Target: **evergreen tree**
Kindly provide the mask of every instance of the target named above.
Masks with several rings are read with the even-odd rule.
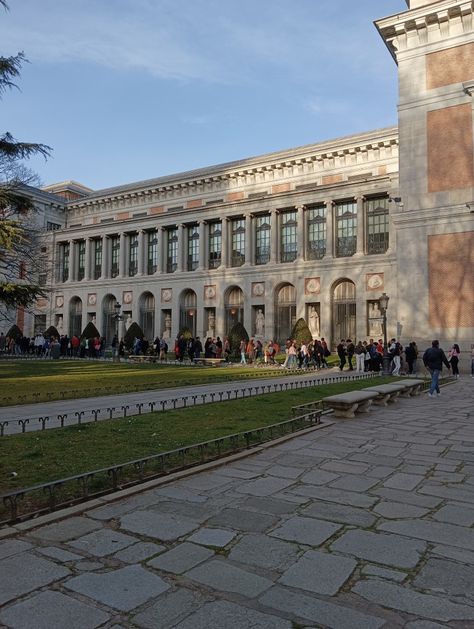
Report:
[[[294,339],[299,344],[303,343],[307,344],[312,341],[312,335],[305,319],[301,318],[296,321],[296,322],[293,328],[290,338]]]
[[[35,252],[36,231],[31,227],[31,214],[34,210],[33,204],[28,194],[28,185],[37,182],[36,176],[24,166],[23,160],[39,154],[46,158],[51,150],[47,145],[18,141],[7,131],[0,135],[0,314],[6,316],[7,309],[30,306],[37,297],[44,295],[44,290],[32,279],[38,257]],[[26,60],[22,51],[13,56],[6,57],[0,56],[0,98],[10,89],[17,87],[14,81],[19,76],[21,67]],[[6,0],[0,0],[0,8],[9,9]]]
[[[124,344],[127,349],[130,350],[133,348],[134,344],[136,338],[143,340],[144,334],[142,329],[137,322],[133,322],[128,329],[125,334],[124,339]]]
[[[81,341],[83,338],[90,339],[94,339],[101,336],[98,330],[91,320],[86,326],[81,334]]]
[[[58,339],[60,338],[60,334],[55,326],[51,326],[43,333],[44,338],[52,338],[54,337]]]
[[[245,328],[242,323],[237,322],[231,329],[228,336],[231,352],[231,356],[236,358],[240,356],[240,344],[242,340],[249,341],[249,336]]]

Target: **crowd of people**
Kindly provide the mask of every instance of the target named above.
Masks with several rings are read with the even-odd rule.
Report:
[[[421,358],[416,341],[410,341],[405,347],[393,337],[387,344],[386,353],[382,339],[375,340],[371,338],[367,341],[354,342],[350,339],[341,339],[336,348],[339,371],[378,372],[382,370],[384,355],[389,361],[391,374],[395,376],[403,374],[417,374],[422,363],[429,371],[433,370],[429,363],[431,346]],[[0,332],[0,354],[11,355],[26,355],[49,358],[55,345],[60,356],[86,358],[104,358],[106,350],[106,338],[98,336],[90,339],[64,335],[48,338],[41,333],[37,334],[33,337],[17,336],[7,336]],[[289,339],[284,343],[285,359],[281,366],[290,369],[328,369],[328,358],[332,354],[325,339],[320,338],[307,343]],[[186,359],[192,361],[202,358],[214,358],[231,361],[231,347],[228,337],[207,337],[203,344],[199,336],[187,339],[184,335],[179,335],[175,340],[172,350],[177,361],[182,362]],[[276,357],[282,348],[273,340],[262,342],[258,337],[240,341],[238,352],[241,365],[277,365]],[[137,337],[128,352],[137,355],[153,354],[163,361],[167,360],[170,349],[167,339],[156,337],[152,342]],[[459,377],[459,361],[462,351],[457,343],[452,344],[446,356],[439,346],[439,342],[437,348],[442,352],[441,361],[451,369],[453,376]],[[112,350],[115,355],[125,356],[126,350],[124,342],[115,335],[112,341]],[[471,376],[474,377],[474,344],[471,348]],[[437,356],[436,364],[439,364],[439,352],[435,352]]]

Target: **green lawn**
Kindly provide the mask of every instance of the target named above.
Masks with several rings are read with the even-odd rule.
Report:
[[[291,407],[316,400],[331,394],[367,387],[375,381],[354,381],[321,386],[189,408],[105,421],[32,433],[7,436],[0,439],[0,491],[4,492],[43,483],[185,446],[283,421],[291,417]],[[394,378],[378,378],[376,383],[393,382]],[[12,472],[18,475],[12,478]]]
[[[0,406],[4,406],[42,401],[88,397],[133,391],[168,388],[253,378],[272,377],[289,372],[276,369],[233,366],[209,367],[150,364],[137,365],[107,362],[27,360],[29,361],[0,361]]]

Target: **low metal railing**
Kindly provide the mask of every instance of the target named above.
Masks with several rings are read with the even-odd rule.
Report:
[[[107,420],[122,418],[153,412],[159,412],[216,402],[220,402],[273,393],[341,382],[362,380],[376,378],[380,374],[370,373],[354,374],[356,375],[315,377],[295,381],[246,386],[230,390],[189,395],[178,395],[162,400],[152,400],[140,402],[133,404],[127,403],[77,411],[70,413],[65,411],[49,415],[44,414],[39,416],[10,420],[0,420],[0,437],[36,431]],[[111,391],[109,395],[115,392]]]
[[[313,410],[307,414],[278,423],[196,444],[76,475],[51,482],[13,491],[0,495],[0,526],[11,524],[129,487],[182,470],[256,447],[271,440],[300,431],[320,423],[322,410]]]

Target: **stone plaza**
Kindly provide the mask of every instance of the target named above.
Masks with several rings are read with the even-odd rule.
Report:
[[[415,629],[474,626],[474,428],[471,421],[474,396],[471,380],[463,379],[442,388],[439,399],[429,399],[425,394],[370,411],[350,421],[327,418],[322,426],[252,453],[148,484],[146,489],[134,489],[0,531],[0,625],[13,629],[162,628],[195,629],[325,627],[338,629],[405,627]]]

